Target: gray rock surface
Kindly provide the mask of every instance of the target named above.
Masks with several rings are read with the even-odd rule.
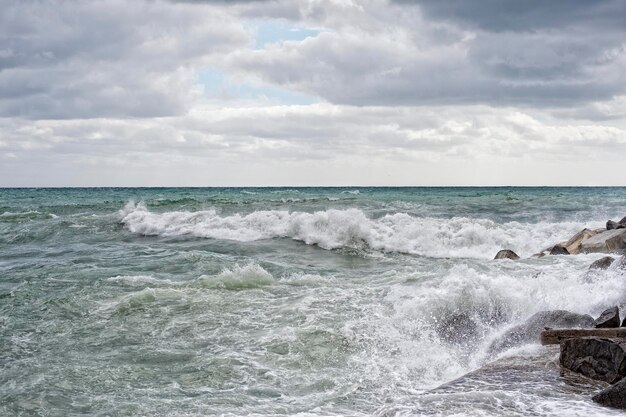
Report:
[[[580,338],[568,339],[561,342],[560,364],[565,368],[575,372],[580,373],[590,378],[607,382],[612,383],[616,382],[626,376],[626,342],[621,342],[609,339],[594,337],[584,337]]]
[[[498,252],[494,258],[495,259],[507,259],[516,260],[520,258],[516,253],[511,250],[505,249],[503,249]]]
[[[619,308],[616,306],[605,310],[601,314],[595,321],[595,328],[615,328],[620,326]]]
[[[610,256],[605,256],[595,261],[589,266],[589,270],[604,270],[610,267],[611,265],[615,260],[616,259]]]
[[[528,319],[523,324],[513,327],[493,342],[490,346],[488,350],[491,354],[499,353],[512,347],[524,344],[539,342],[541,333],[545,327],[556,328],[593,328],[595,323],[594,319],[591,316],[578,314],[563,310],[554,310],[552,311],[542,311],[535,314]]]
[[[604,406],[616,408],[626,409],[626,378],[622,378],[622,379],[609,387],[601,391],[593,396],[592,399],[595,402],[600,404]]]
[[[609,253],[624,250],[626,249],[626,229],[616,229],[612,230],[609,230],[602,232],[582,241],[581,246],[581,251],[585,253],[595,253],[599,252],[604,253]]]

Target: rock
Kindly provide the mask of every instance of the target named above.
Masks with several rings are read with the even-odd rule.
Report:
[[[583,241],[599,233],[598,231],[585,228],[576,234],[566,242],[560,244],[571,254],[577,254],[580,252],[582,241]],[[604,231],[603,228],[599,230]]]
[[[595,328],[611,328],[620,327],[619,308],[616,306],[608,309],[602,312],[600,316],[595,321]]]
[[[461,313],[459,314],[454,314],[446,318],[439,323],[436,328],[437,332],[442,339],[449,343],[462,344],[476,340],[479,336],[479,328],[475,321],[470,318],[467,314]]]
[[[570,254],[566,248],[562,245],[561,244],[557,244],[550,249],[550,255],[568,255]]]
[[[614,221],[610,220],[608,220],[606,224],[606,228],[607,230],[611,230],[618,229],[620,225],[620,224]]]
[[[545,327],[556,328],[593,328],[595,322],[591,316],[578,314],[563,310],[555,310],[551,311],[542,311],[535,314],[528,319],[522,324],[514,327],[509,330],[491,344],[488,350],[492,354],[501,352],[515,346],[530,343],[539,342],[541,333]]]
[[[608,220],[606,224],[606,229],[608,230],[621,229],[626,228],[626,216],[619,221],[617,222],[610,220]]]
[[[511,250],[505,249],[499,251],[496,255],[494,259],[507,259],[516,260],[520,258],[516,253]]]
[[[623,378],[616,383],[594,395],[592,398],[593,401],[604,406],[618,408],[626,409],[626,378]]]
[[[613,230],[609,230],[602,232],[582,241],[581,246],[581,251],[585,253],[594,253],[601,252],[608,253],[626,249],[626,229],[615,229]]]
[[[590,265],[588,269],[591,270],[597,269],[601,270],[604,270],[610,267],[611,265],[615,260],[613,257],[609,256],[605,256],[595,261]]]
[[[611,383],[618,381],[626,375],[626,342],[622,342],[609,339],[594,337],[583,337],[579,338],[568,339],[561,342],[560,364],[565,368],[575,372],[580,373],[590,378]]]

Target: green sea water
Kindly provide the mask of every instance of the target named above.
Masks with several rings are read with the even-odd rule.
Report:
[[[590,278],[584,271],[598,255],[556,256],[529,260],[530,255],[587,227],[602,227],[608,218],[617,220],[626,215],[626,188],[101,188],[93,189],[0,189],[0,416],[411,415],[609,415],[613,412],[596,407],[583,392],[549,389],[535,381],[496,385],[488,376],[477,386],[465,387],[463,394],[430,390],[494,359],[485,353],[490,342],[508,328],[540,310],[561,308],[590,315],[624,301],[626,279],[611,271]],[[477,325],[479,339],[449,341],[438,332],[440,323],[457,314],[467,314]],[[511,248],[526,259],[516,262],[492,260],[501,248]],[[539,346],[521,347],[525,355],[536,355]]]

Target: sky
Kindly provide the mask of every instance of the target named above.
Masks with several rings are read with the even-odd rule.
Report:
[[[495,185],[626,185],[626,0],[485,0],[481,1],[447,0],[0,0],[0,187],[63,186],[136,186]]]

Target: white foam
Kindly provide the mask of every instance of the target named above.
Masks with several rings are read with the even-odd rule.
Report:
[[[272,284],[274,280],[273,276],[259,265],[253,263],[243,266],[238,265],[230,269],[225,269],[217,275],[200,277],[193,284],[208,288],[220,288],[232,290],[238,290],[256,288]]]
[[[584,227],[595,227],[595,225],[577,222],[539,223],[508,222],[500,224],[491,220],[461,217],[446,219],[427,217],[417,217],[404,213],[388,214],[379,218],[370,218],[362,211],[354,208],[343,210],[332,209],[312,213],[277,210],[256,211],[248,214],[235,214],[221,217],[215,210],[189,211],[177,211],[161,213],[152,212],[142,203],[129,202],[120,212],[121,220],[130,231],[144,235],[173,236],[189,235],[199,237],[244,241],[278,238],[290,238],[327,249],[347,248],[367,248],[378,251],[396,252],[434,257],[458,257],[491,258],[502,248],[512,249],[522,256],[527,256],[557,242],[566,240]]]
[[[129,276],[120,275],[116,276],[107,278],[107,281],[114,282],[120,282],[129,285],[135,286],[147,284],[158,285],[177,285],[177,283],[167,279],[159,279],[149,275],[131,275]]]

